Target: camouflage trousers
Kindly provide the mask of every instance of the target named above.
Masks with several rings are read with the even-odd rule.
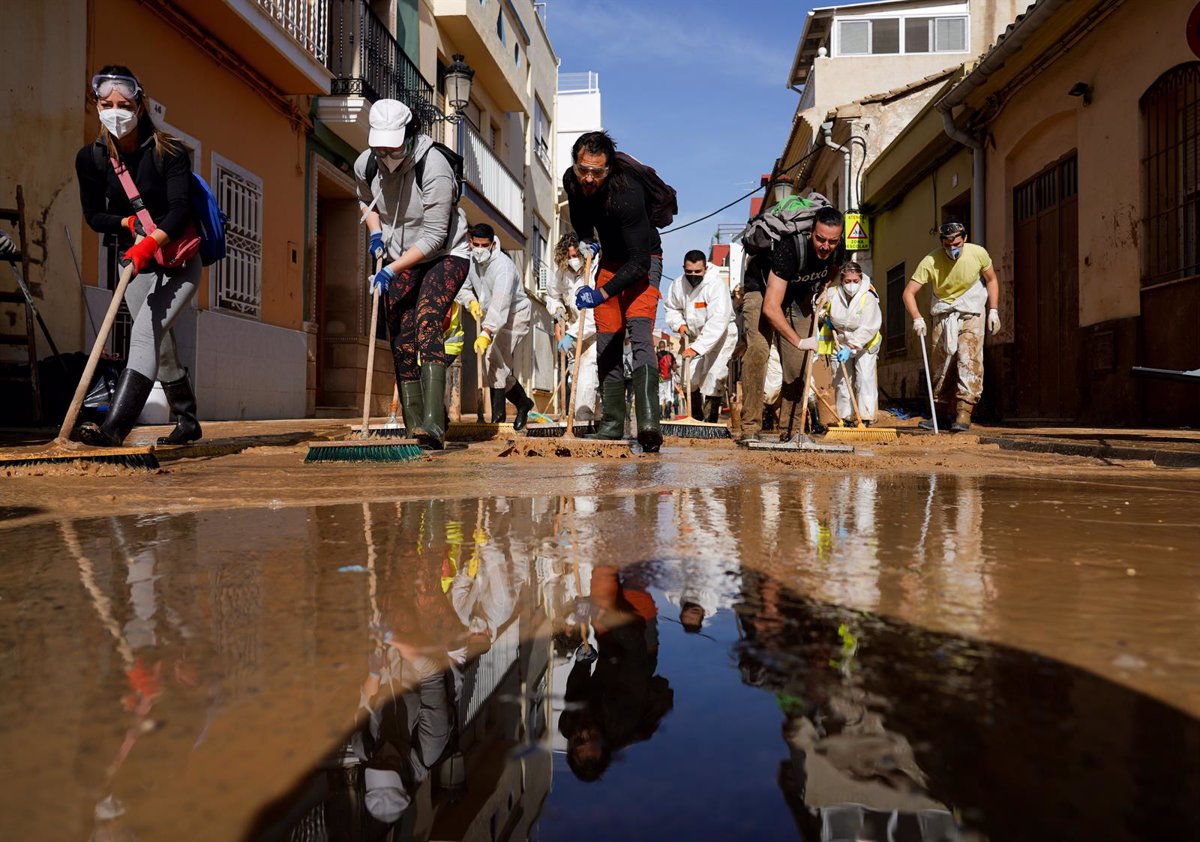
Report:
[[[985,317],[981,314],[976,315],[959,313],[933,317],[931,360],[934,392],[938,401],[950,399],[943,393],[951,381],[952,373],[956,374],[957,385],[955,397],[958,401],[974,405],[978,403],[982,394],[984,373],[983,356],[985,328]],[[947,324],[955,314],[959,320],[958,343],[957,351],[952,355],[947,348]]]

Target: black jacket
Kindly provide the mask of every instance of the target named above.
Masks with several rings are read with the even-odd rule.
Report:
[[[121,155],[121,159],[130,173],[152,219],[173,240],[181,236],[192,221],[190,200],[191,166],[187,153],[182,150],[165,156],[158,162],[153,136],[149,136],[134,152]],[[115,234],[122,249],[131,246],[133,241],[130,232],[121,226],[121,220],[135,213],[108,158],[108,151],[98,140],[105,164],[103,171],[97,169],[93,144],[86,145],[78,153],[75,162],[84,217],[91,228],[100,234]]]
[[[637,177],[623,172],[616,164],[601,189],[591,196],[584,195],[573,170],[569,168],[562,179],[568,197],[571,223],[580,240],[598,240],[602,249],[602,259],[607,264],[622,264],[603,289],[611,297],[649,274],[651,255],[662,253],[661,238],[647,216],[644,190]]]

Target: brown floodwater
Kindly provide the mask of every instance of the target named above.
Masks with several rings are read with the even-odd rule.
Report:
[[[663,482],[654,465],[634,461],[597,476],[596,493],[227,509],[47,521],[33,508],[3,512],[0,533],[0,758],[0,836],[6,839],[450,840],[639,838],[858,840],[1198,839],[1200,820],[1200,485],[1168,474],[1106,480],[902,474],[781,477],[713,470],[704,489]]]

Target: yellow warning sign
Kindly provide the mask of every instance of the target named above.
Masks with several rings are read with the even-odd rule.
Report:
[[[851,251],[863,251],[870,250],[870,242],[866,220],[861,214],[847,213],[845,217],[846,223],[846,250]]]

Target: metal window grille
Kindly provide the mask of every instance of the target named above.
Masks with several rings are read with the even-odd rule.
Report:
[[[262,210],[262,185],[218,164],[216,168],[216,194],[218,203],[228,216],[226,229],[227,257],[216,264],[216,307],[255,318],[261,316]]]
[[[885,350],[888,354],[903,352],[906,347],[903,295],[903,291],[907,281],[905,263],[901,262],[887,271],[886,280],[886,321]]]
[[[1145,158],[1143,162],[1145,206],[1145,221],[1143,285],[1168,282],[1200,274],[1200,96],[1200,63],[1193,62],[1176,68],[1161,77],[1142,99]]]

